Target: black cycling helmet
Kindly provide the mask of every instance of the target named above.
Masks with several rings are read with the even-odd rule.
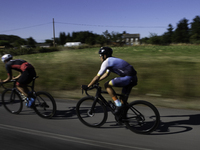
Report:
[[[113,52],[113,50],[109,47],[101,47],[99,51],[99,54],[102,55],[106,55],[106,57],[111,57]]]

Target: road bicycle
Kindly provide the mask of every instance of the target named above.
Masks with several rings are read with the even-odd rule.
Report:
[[[40,117],[45,118],[52,118],[56,112],[56,103],[54,99],[49,93],[44,91],[40,91],[36,92],[34,89],[35,79],[39,77],[38,76],[33,78],[32,85],[28,85],[29,88],[30,86],[32,98],[35,98],[35,102],[33,103],[31,107]],[[5,84],[5,83],[1,84],[1,86],[5,89],[2,93],[2,103],[6,110],[11,113],[14,114],[19,114],[22,110],[23,106],[23,102],[27,103],[26,97],[16,88],[16,84],[17,80],[10,80],[10,81],[6,83],[12,82],[13,82],[13,88],[6,88],[3,84]]]
[[[123,105],[122,109],[118,115],[115,114],[115,106],[113,102],[109,101],[108,101],[101,95],[104,93],[109,94],[105,91],[102,91],[100,85],[99,87],[99,82],[88,89],[84,90],[87,96],[80,99],[77,103],[76,108],[76,112],[79,119],[84,125],[91,127],[101,127],[106,121],[108,116],[108,112],[107,108],[110,108],[109,109],[115,117],[115,120],[120,124],[124,124],[127,128],[136,133],[143,134],[148,134],[154,131],[158,126],[160,121],[160,117],[159,113],[157,109],[154,105],[149,102],[142,100],[138,100],[128,103],[128,95],[125,96],[121,94],[116,94],[121,97],[123,101]],[[96,92],[95,96],[93,96],[89,95],[87,91],[92,89],[96,89]]]

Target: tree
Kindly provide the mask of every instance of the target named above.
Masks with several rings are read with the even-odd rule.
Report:
[[[104,36],[106,40],[106,44],[109,45],[110,43],[111,36],[109,32],[108,31],[107,29],[104,33],[103,31],[103,36]]]
[[[32,37],[28,37],[30,38],[27,38],[27,45],[32,46],[30,47],[35,47],[36,42],[37,43]]]
[[[72,40],[72,36],[71,38],[70,33],[68,33],[66,37],[66,42],[71,42]]]
[[[148,41],[149,41],[150,44],[160,45],[163,44],[162,37],[163,36],[158,36],[158,35],[154,33],[150,33],[150,37]]]
[[[185,19],[180,20],[178,24],[177,23],[177,27],[173,35],[173,42],[178,43],[188,43],[189,41],[189,33],[188,20],[184,18]]]
[[[168,44],[172,43],[172,37],[174,32],[173,29],[174,29],[172,25],[170,24],[169,24],[167,29],[168,31],[169,32],[165,32],[163,35],[163,44]]]
[[[0,46],[11,47],[10,43],[8,41],[4,40],[0,40]]]
[[[49,39],[47,39],[46,38],[45,43],[50,44],[50,46],[53,46],[53,40]]]
[[[59,43],[60,45],[64,45],[66,42],[67,37],[66,36],[65,32],[60,32],[59,39]]]
[[[140,41],[142,44],[150,44],[149,38],[147,37],[142,38]]]
[[[20,47],[22,45],[27,45],[27,41],[23,39],[19,39],[17,40],[13,43],[14,48],[15,47]]]
[[[101,45],[99,46],[104,46],[104,44],[106,41],[105,37],[102,35],[98,35],[96,38],[96,43],[99,44]]]
[[[190,38],[190,42],[193,43],[200,43],[200,16],[196,16],[193,20],[193,22],[191,24],[191,28],[190,32],[191,30],[190,35],[191,33]]]

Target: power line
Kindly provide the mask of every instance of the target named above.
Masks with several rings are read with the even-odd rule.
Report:
[[[58,22],[54,22],[60,24],[74,25],[83,26],[87,26],[102,27],[109,27],[124,28],[166,28],[166,26],[120,26],[106,25],[98,25],[84,24],[72,23]]]
[[[105,27],[120,28],[166,28],[166,26],[121,26],[105,25],[100,25],[84,24],[72,23],[60,22],[56,22],[54,23],[61,24],[71,25],[84,26],[88,26],[101,27]],[[13,31],[21,30],[25,29],[30,28],[41,26],[49,24],[52,24],[52,22],[47,23],[41,24],[25,27],[19,28],[7,30],[1,31],[0,32],[1,33]]]
[[[37,25],[25,27],[14,29],[7,30],[1,31],[0,32],[0,33],[13,31],[26,29],[29,28],[37,27],[38,26],[42,26],[48,24],[53,24],[51,22],[49,23],[39,24]]]

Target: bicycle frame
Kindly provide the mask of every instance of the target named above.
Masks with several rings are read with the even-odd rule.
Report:
[[[108,94],[108,92],[104,91],[102,91],[102,89],[99,85],[99,83],[95,83],[92,87],[84,89],[83,90],[86,94],[87,96],[79,100],[76,106],[76,112],[78,117],[81,122],[87,126],[92,127],[100,127],[106,122],[108,115],[108,109],[111,109],[110,110],[114,116],[114,117],[118,124],[125,124],[127,128],[136,133],[146,134],[150,133],[155,130],[158,126],[160,118],[159,112],[158,111],[156,107],[152,104],[146,101],[142,100],[136,100],[132,102],[129,103],[125,100],[128,100],[128,97],[131,90],[131,84],[130,87],[130,91],[126,91],[127,95],[121,94],[117,94],[123,102],[122,108],[120,109],[119,113],[115,113],[116,109],[104,98],[103,93]],[[95,95],[93,96],[86,93],[90,90],[94,89],[95,87]],[[82,86],[83,88],[86,86]]]
[[[90,89],[90,90],[96,88],[96,91],[97,89],[94,99],[95,97],[95,99],[92,105],[92,106],[90,111],[91,115],[95,107],[98,100],[100,99],[102,103],[110,109],[113,114],[114,115],[115,115],[114,113],[115,109],[113,109],[107,101],[102,95],[102,93],[107,94],[109,93],[106,91],[102,91],[102,88],[98,85],[100,84],[97,84],[95,85],[91,88]],[[127,97],[121,94],[117,94],[117,96],[124,97],[126,100],[127,98]],[[85,90],[86,95],[89,96],[90,96],[87,92],[87,90]],[[128,103],[123,101],[124,103],[124,105],[128,105]]]
[[[16,84],[17,80],[11,80],[8,82],[13,82],[13,85],[11,89],[12,89],[11,97],[12,99],[13,91],[16,91],[18,94],[19,92],[19,94],[22,98],[23,100],[22,93],[17,89]],[[31,91],[30,91],[33,95],[34,96],[36,97],[34,89],[35,81],[36,77],[37,78],[39,77],[37,76],[33,78],[32,85],[30,85],[26,86],[31,88]],[[1,86],[5,89],[7,89],[2,83]]]
[[[108,94],[108,92],[106,91],[102,91],[102,89],[99,85],[98,82],[97,84],[90,88],[89,90],[96,88],[95,89],[97,90],[94,98],[95,98],[89,113],[92,114],[96,105],[97,101],[100,99],[102,103],[106,106],[111,110],[112,114],[116,116],[114,113],[115,109],[113,109],[107,101],[102,95],[102,93]],[[141,119],[144,119],[144,117],[136,108],[132,107],[130,108],[136,116],[131,118],[137,118],[137,116],[140,116]],[[117,96],[120,96],[123,100],[124,105],[129,107],[128,104],[127,99],[128,101],[128,95],[117,94]],[[85,91],[86,95],[89,96],[90,96],[87,91],[86,89]],[[123,121],[125,121],[128,119],[123,118]]]
[[[114,115],[114,110],[113,109],[106,100],[101,94],[102,93],[104,93],[109,94],[105,91],[102,91],[100,86],[95,86],[94,88],[98,89],[97,90],[95,95],[95,99],[93,103],[89,113],[92,114],[96,105],[97,102],[100,98],[101,102],[103,102],[104,105],[108,107],[109,107],[109,108]],[[86,91],[86,95],[90,96],[87,92],[86,90],[85,93]]]

